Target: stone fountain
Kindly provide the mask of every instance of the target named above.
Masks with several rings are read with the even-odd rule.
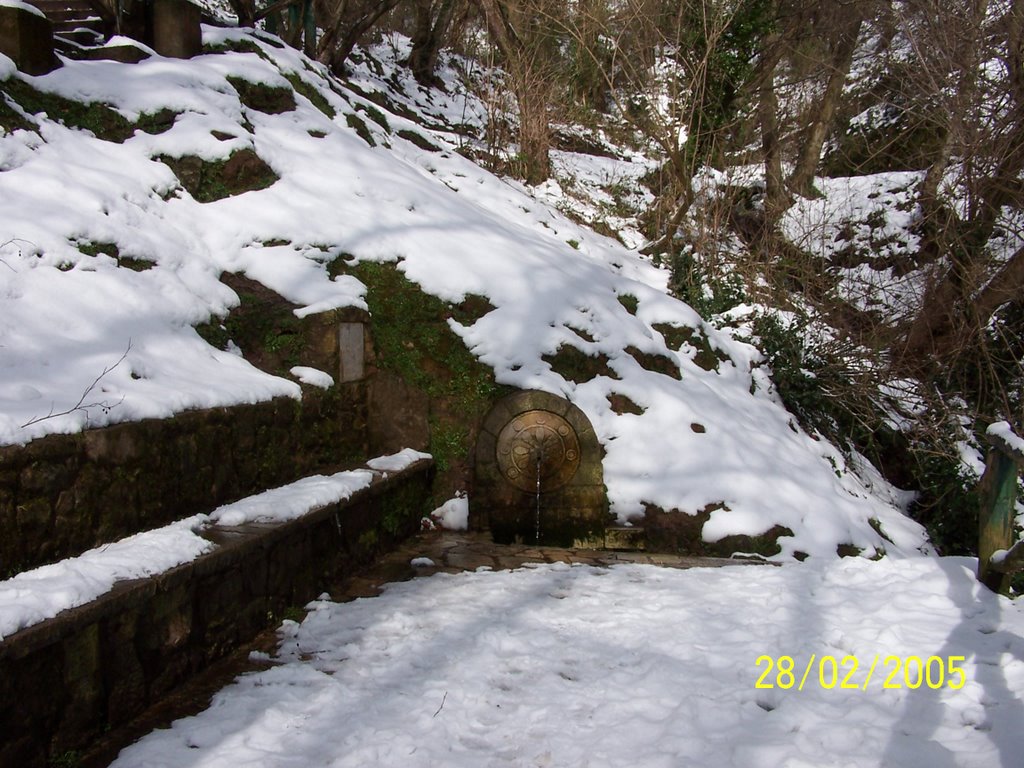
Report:
[[[512,394],[497,403],[483,420],[474,455],[474,484],[470,497],[470,520],[473,528],[489,528],[497,543],[525,542],[552,546],[603,547],[604,532],[611,519],[604,485],[601,460],[602,450],[590,422],[581,410],[564,398],[543,391],[527,390]]]

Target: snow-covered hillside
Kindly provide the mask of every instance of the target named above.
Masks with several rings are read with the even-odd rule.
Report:
[[[348,84],[329,78],[324,69],[266,35],[206,27],[203,41],[211,52],[187,62],[153,56],[141,63],[73,62],[42,78],[23,77],[0,56],[6,114],[18,114],[24,126],[0,132],[0,444],[20,444],[51,432],[71,432],[118,421],[171,416],[181,410],[299,395],[299,383],[267,375],[234,353],[210,347],[193,326],[226,314],[239,298],[218,279],[223,272],[243,273],[300,306],[297,315],[363,303],[364,287],[352,276],[331,277],[326,266],[336,258],[390,262],[428,293],[454,303],[481,294],[496,308],[471,325],[450,324],[478,359],[492,368],[499,383],[563,394],[587,413],[605,449],[605,478],[613,511],[623,522],[643,512],[645,503],[692,513],[715,505],[703,537],[763,533],[778,524],[791,530],[778,557],[831,556],[845,543],[865,553],[914,554],[924,546],[924,531],[898,510],[899,495],[878,477],[858,478],[833,446],[805,434],[776,399],[755,348],[705,324],[693,309],[666,294],[667,273],[613,240],[595,234],[559,213],[560,189],[530,190],[485,171],[456,151],[470,140],[450,126],[481,124],[483,109],[447,71],[447,92],[419,90],[400,69],[386,72],[367,56]],[[77,101],[107,103],[131,123],[163,114],[166,130],[136,130],[120,143],[61,124],[62,114],[26,114],[10,89],[18,82]],[[268,186],[204,203],[193,198],[171,170],[175,157],[222,161],[241,151],[253,152],[274,171]],[[607,359],[608,374],[578,384],[562,377],[543,358],[563,346]],[[575,155],[558,160],[573,163],[582,178],[600,174],[608,160]],[[403,114],[383,109],[364,96],[387,88]],[[253,84],[260,93],[292,94],[273,109],[254,103]],[[405,41],[394,37],[377,58],[396,61]],[[616,412],[614,396],[627,396],[643,413]],[[669,361],[671,376],[641,364],[652,357]],[[715,366],[698,357],[704,343],[720,358]]]

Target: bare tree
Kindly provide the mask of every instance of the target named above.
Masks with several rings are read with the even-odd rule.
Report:
[[[831,55],[826,59],[827,81],[821,97],[815,105],[793,172],[788,181],[788,187],[798,194],[806,196],[811,192],[814,176],[820,161],[822,149],[833,124],[844,86],[848,77],[858,39],[867,16],[867,4],[862,0],[856,0],[850,3],[838,3],[829,6],[834,16],[828,40]]]
[[[554,16],[547,0],[476,0],[483,14],[492,42],[502,57],[502,62],[508,73],[519,111],[518,139],[523,179],[530,184],[540,184],[550,176],[550,163],[551,129],[548,111],[555,78],[555,74],[550,25],[544,22]]]
[[[317,18],[323,33],[317,45],[316,55],[318,60],[327,65],[334,72],[340,75],[344,71],[345,63],[361,38],[398,5],[401,0],[320,0],[317,9]]]
[[[940,5],[919,0],[908,36],[916,42],[921,58],[934,65],[932,94],[945,138],[920,188],[922,248],[942,267],[908,330],[903,359],[911,367],[949,360],[973,348],[994,312],[1007,302],[1020,303],[1024,254],[1020,250],[1000,261],[993,241],[1004,207],[1020,209],[1024,204],[1024,95],[1020,45],[1021,0],[1014,0],[994,19],[985,0]],[[993,90],[982,64],[998,60],[1007,68]],[[925,17],[935,13],[944,13],[942,26]],[[935,35],[946,45],[937,49]],[[1004,91],[998,83],[1010,84]]]
[[[425,85],[438,85],[435,73],[439,52],[445,41],[449,30],[458,14],[465,9],[464,0],[412,0],[415,13],[414,26],[411,38],[412,46],[408,62],[409,67],[417,81]]]

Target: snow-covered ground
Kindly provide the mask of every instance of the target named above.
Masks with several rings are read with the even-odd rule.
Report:
[[[703,535],[709,540],[784,526],[794,533],[780,540],[782,560],[800,553],[831,558],[842,543],[875,553],[915,554],[925,543],[924,530],[901,513],[898,495],[878,478],[859,478],[833,446],[804,433],[774,395],[755,348],[706,324],[691,308],[666,294],[667,273],[627,248],[568,219],[558,209],[585,211],[552,184],[534,191],[493,175],[455,151],[473,141],[450,126],[480,124],[486,113],[450,68],[444,72],[448,92],[421,90],[397,64],[409,42],[397,36],[376,49],[380,68],[365,55],[347,85],[274,39],[239,30],[203,28],[206,44],[246,46],[259,52],[210,53],[185,62],[154,56],[134,66],[105,61],[72,62],[44,77],[23,78],[34,87],[75,99],[107,102],[129,119],[168,108],[177,116],[164,133],[137,131],[120,145],[62,125],[58,115],[34,115],[39,130],[0,132],[0,443],[23,443],[45,434],[149,417],[167,417],[186,409],[298,396],[300,383],[262,373],[237,354],[237,348],[215,349],[196,334],[195,325],[226,314],[239,298],[218,279],[223,272],[243,272],[298,305],[300,315],[362,303],[365,287],[349,275],[331,278],[325,264],[338,257],[391,262],[424,290],[447,301],[483,294],[496,309],[471,325],[450,325],[502,384],[563,394],[587,413],[605,450],[604,473],[613,512],[625,523],[643,513],[645,504],[692,513],[715,506]],[[244,148],[255,151],[281,177],[269,187],[204,204],[192,198],[160,157],[198,156],[212,162]],[[269,115],[244,105],[235,86],[239,81],[290,88],[288,77],[320,95],[332,117],[298,94],[296,109]],[[583,190],[607,183],[628,188],[637,174],[622,161],[559,153],[555,165],[571,169]],[[580,383],[566,380],[543,359],[563,345],[607,358],[611,374]],[[680,380],[640,366],[644,355],[660,356],[679,368]],[[722,358],[716,370],[705,370],[695,361],[702,339]],[[388,112],[363,97],[384,90],[405,116]],[[665,341],[666,326],[694,332],[694,344]],[[617,414],[611,401],[623,395],[644,412]],[[358,119],[374,142],[372,147],[350,126]],[[21,78],[3,58],[0,78]],[[407,140],[416,133],[441,151]],[[309,382],[309,371],[297,368],[293,376]]]
[[[1024,608],[978,585],[972,559],[922,558],[873,562],[855,558],[778,567],[675,570],[646,566],[542,566],[513,571],[442,574],[389,586],[382,596],[343,604],[316,600],[303,624],[284,622],[273,667],[244,676],[216,695],[207,711],[154,732],[121,753],[113,768],[215,768],[309,766],[400,768],[510,766],[708,768],[926,768],[1019,766],[1024,746]]]

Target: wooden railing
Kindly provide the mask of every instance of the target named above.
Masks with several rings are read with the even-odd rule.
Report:
[[[1008,593],[1011,575],[1024,569],[1024,540],[1016,541],[1015,518],[1019,474],[1024,468],[1024,440],[1017,436],[1006,421],[990,425],[986,434],[990,447],[985,471],[979,484],[980,506],[979,522],[978,579],[995,592]]]

